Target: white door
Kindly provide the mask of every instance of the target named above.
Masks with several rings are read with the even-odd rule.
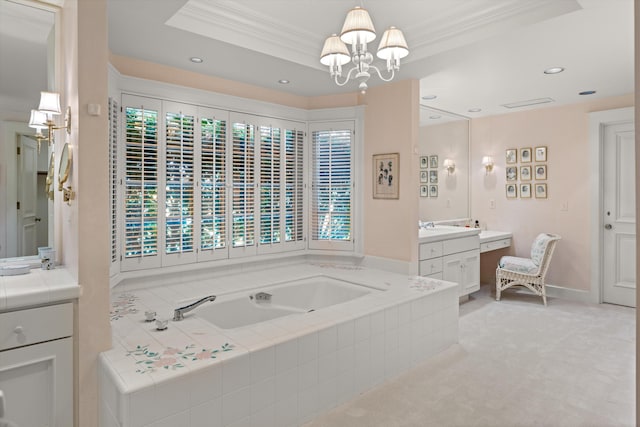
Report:
[[[634,307],[636,306],[636,275],[635,188],[635,135],[633,122],[606,125],[604,129],[603,150],[604,159],[603,164],[603,210],[603,302]]]
[[[37,221],[42,220],[37,215],[37,163],[38,157],[36,141],[25,136],[20,136],[19,147],[20,153],[18,157],[18,204],[17,208],[18,230],[18,255],[22,256],[37,255]]]

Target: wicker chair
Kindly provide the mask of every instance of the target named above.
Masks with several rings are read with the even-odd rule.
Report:
[[[544,280],[557,242],[562,238],[558,235],[542,233],[537,236],[532,245],[531,250],[531,258],[524,258],[509,256],[505,256],[500,259],[496,273],[496,301],[500,300],[502,291],[513,286],[524,286],[542,298],[545,306],[547,305]]]

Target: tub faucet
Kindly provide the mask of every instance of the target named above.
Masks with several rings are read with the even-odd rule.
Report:
[[[174,314],[173,321],[180,321],[184,319],[184,313],[191,311],[204,303],[208,301],[214,301],[216,298],[216,296],[212,295],[211,296],[205,297],[195,302],[190,304],[183,307],[178,308],[174,310]]]

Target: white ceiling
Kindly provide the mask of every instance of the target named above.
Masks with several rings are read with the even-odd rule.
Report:
[[[379,35],[390,24],[402,28],[409,45],[410,55],[404,59],[397,79],[419,79],[421,95],[438,95],[435,100],[421,100],[422,105],[459,116],[474,117],[511,112],[503,104],[547,97],[554,100],[550,103],[516,110],[579,102],[586,99],[577,92],[596,89],[595,98],[633,93],[633,0],[354,0],[108,0],[109,46],[113,54],[134,57],[175,67],[304,96],[314,96],[357,91],[355,81],[342,88],[335,85],[318,60],[324,38],[339,31],[349,8],[360,4],[369,10]],[[25,90],[43,86],[24,83],[24,72],[2,69],[2,92],[0,98],[11,96],[19,87]],[[12,63],[29,64],[43,53],[31,54],[29,46],[9,50],[12,43],[1,45],[2,66]],[[5,30],[15,22],[5,17],[7,1],[0,0],[1,37],[8,37]],[[566,67],[565,72],[546,76],[542,70],[553,66]],[[188,61],[191,56],[204,58],[202,65]],[[370,87],[383,83],[374,75],[369,81]],[[278,84],[279,79],[289,79],[290,85]],[[482,108],[481,112],[468,112],[473,108]],[[32,36],[40,34],[33,30],[26,33]],[[35,72],[38,66],[25,67]],[[21,60],[16,51],[24,52]]]

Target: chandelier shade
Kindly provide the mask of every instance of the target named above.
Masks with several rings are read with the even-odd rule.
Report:
[[[341,33],[340,38],[344,43],[351,44],[365,44],[375,40],[376,36],[375,30],[373,23],[367,10],[360,7],[355,7],[348,12]]]
[[[326,39],[322,51],[320,61],[323,65],[329,66],[344,65],[351,61],[351,57],[347,48],[347,47],[337,34],[333,34]]]
[[[361,7],[355,7],[347,13],[340,36],[333,34],[325,40],[320,57],[321,64],[329,67],[330,75],[338,86],[344,86],[352,79],[359,82],[359,89],[364,95],[368,87],[367,83],[372,74],[376,73],[382,81],[388,82],[392,80],[400,67],[400,59],[406,57],[409,53],[408,45],[401,30],[392,26],[385,31],[381,39],[377,52],[377,57],[386,61],[386,78],[379,67],[373,64],[374,56],[366,45],[376,39],[375,29],[368,11]],[[339,81],[343,75],[342,67],[350,62],[352,63],[343,81]]]
[[[377,55],[380,59],[388,60],[393,59],[400,59],[406,57],[409,53],[408,46],[401,30],[392,26],[385,31],[382,37],[378,48]]]
[[[38,109],[40,111],[49,114],[57,115],[61,114],[60,100],[60,96],[58,93],[50,92],[45,92],[41,92],[40,103]]]

